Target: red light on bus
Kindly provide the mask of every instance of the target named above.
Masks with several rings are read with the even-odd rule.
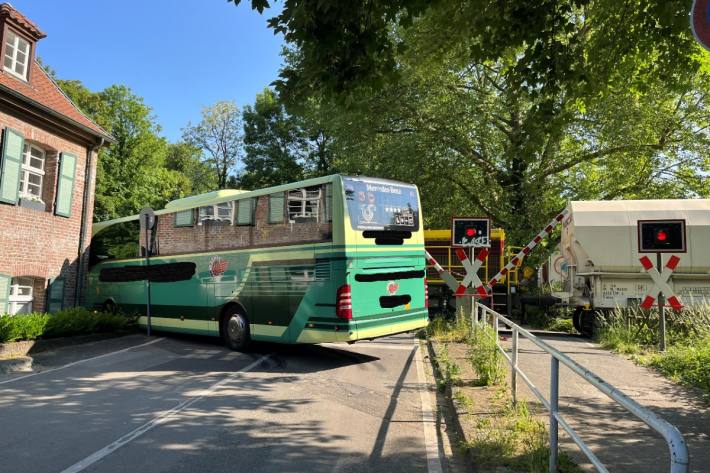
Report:
[[[667,234],[664,230],[660,230],[657,234],[656,237],[658,241],[666,241],[667,239]]]

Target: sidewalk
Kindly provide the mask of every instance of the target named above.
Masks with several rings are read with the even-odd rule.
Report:
[[[636,365],[632,361],[603,349],[585,339],[573,337],[540,337],[547,342],[619,389],[642,405],[649,408],[679,429],[687,441],[690,457],[690,472],[710,472],[710,411],[699,395],[667,379],[647,368]],[[612,472],[635,472],[652,473],[669,471],[670,459],[667,444],[658,434],[566,367],[560,363],[560,412]],[[520,337],[519,365],[545,397],[549,397],[550,356],[528,341]],[[560,427],[561,446],[573,456],[582,467],[594,470],[576,446]],[[518,391],[529,400],[536,399],[523,380],[518,378]]]

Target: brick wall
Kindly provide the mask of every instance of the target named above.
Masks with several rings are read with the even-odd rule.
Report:
[[[78,248],[82,213],[83,195],[86,178],[86,147],[40,128],[21,121],[0,111],[0,128],[10,127],[22,133],[25,139],[46,151],[45,171],[42,198],[46,204],[45,210],[41,211],[0,203],[0,273],[18,277],[23,276],[35,278],[33,310],[40,311],[45,309],[45,293],[48,280],[58,276],[65,277],[64,306],[73,305],[77,287]],[[53,205],[56,192],[59,157],[60,152],[70,152],[76,155],[77,163],[70,219],[53,215]],[[93,215],[93,188],[90,202],[84,217],[91,223]],[[92,186],[95,181],[96,153],[92,157]],[[91,229],[87,229],[84,252],[88,251]],[[89,258],[84,258],[82,262],[86,270]]]
[[[312,221],[291,223],[286,218],[284,223],[268,224],[268,196],[260,196],[257,201],[254,226],[238,226],[225,223],[209,222],[191,227],[174,227],[174,213],[158,216],[158,244],[162,255],[221,250],[260,245],[270,245],[304,241],[328,240],[332,239],[332,223],[323,221],[322,214],[319,222]]]

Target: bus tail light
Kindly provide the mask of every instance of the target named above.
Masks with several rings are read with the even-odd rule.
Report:
[[[352,320],[352,308],[351,287],[348,283],[338,288],[337,292],[336,305],[336,313],[337,317],[348,320]]]
[[[427,278],[424,278],[424,300],[425,308],[428,308],[429,306],[429,298],[428,283]]]

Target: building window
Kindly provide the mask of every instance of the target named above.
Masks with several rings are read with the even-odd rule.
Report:
[[[41,201],[42,194],[42,186],[44,174],[45,152],[41,149],[31,144],[24,144],[20,191],[21,196],[33,196]]]
[[[322,187],[306,189],[306,188],[296,189],[288,192],[288,212],[289,220],[294,221],[314,220],[318,221],[320,212],[321,193]]]
[[[10,288],[9,301],[9,315],[24,314],[32,313],[33,290],[33,282],[32,278],[13,278]]]
[[[233,222],[234,206],[234,202],[230,201],[213,205],[201,207],[199,209],[199,224],[201,225],[205,222],[209,221],[220,222],[225,222],[230,224]]]
[[[5,46],[4,66],[4,70],[24,80],[27,80],[27,75],[30,52],[30,43],[12,31],[8,30]]]

